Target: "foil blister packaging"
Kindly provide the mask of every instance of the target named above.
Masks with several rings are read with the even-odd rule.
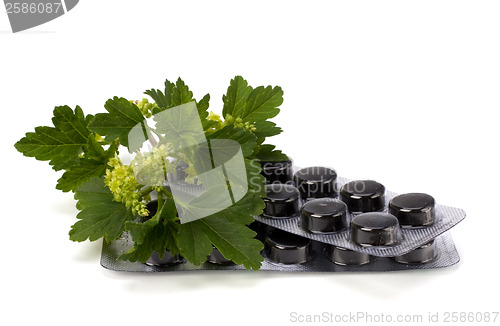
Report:
[[[302,272],[377,272],[400,271],[441,268],[451,266],[459,262],[460,258],[448,230],[465,218],[465,212],[460,209],[436,204],[431,196],[417,193],[398,195],[377,182],[369,180],[353,181],[338,176],[334,170],[323,167],[296,169],[288,162],[271,163],[269,170],[264,167],[263,172],[268,182],[267,187],[266,207],[262,215],[255,217],[255,222],[250,225],[257,234],[256,238],[265,244],[261,253],[264,259],[260,271]],[[131,272],[172,272],[204,270],[246,270],[243,266],[236,265],[224,258],[216,248],[204,263],[197,267],[180,256],[172,256],[168,251],[162,259],[155,252],[145,264],[141,263],[117,260],[119,256],[133,246],[132,238],[125,232],[121,238],[109,243],[104,242],[100,264],[109,270]],[[363,190],[348,190],[353,183],[362,182]],[[198,189],[185,189],[190,193]]]
[[[348,265],[335,263],[332,259],[331,247],[321,242],[311,241],[310,250],[307,256],[307,261],[303,263],[287,264],[273,262],[266,256],[265,249],[262,253],[264,260],[259,271],[300,272],[389,272],[443,268],[457,264],[460,259],[451,236],[448,232],[435,239],[432,258],[428,263],[399,263],[396,258],[369,256],[369,261],[360,264]],[[212,263],[208,261],[198,266],[193,265],[181,257],[172,263],[161,265],[151,265],[135,262],[117,260],[117,257],[131,248],[134,244],[128,235],[124,234],[120,239],[108,243],[104,242],[101,257],[101,265],[106,269],[123,272],[144,272],[148,273],[163,272],[181,272],[205,270],[219,271],[224,270],[246,270],[242,265]],[[261,238],[266,234],[259,234]]]

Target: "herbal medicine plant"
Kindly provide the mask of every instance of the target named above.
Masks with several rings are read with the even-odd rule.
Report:
[[[145,92],[153,100],[130,101],[124,98],[114,97],[106,102],[104,107],[107,112],[87,116],[78,105],[74,110],[67,106],[56,107],[53,112],[53,127],[43,126],[37,127],[16,143],[15,148],[24,155],[48,162],[55,171],[64,170],[63,176],[57,181],[56,188],[64,192],[74,192],[78,210],[77,221],[69,232],[70,240],[81,242],[87,240],[94,241],[101,238],[109,242],[117,239],[125,232],[129,232],[134,243],[132,248],[117,258],[122,260],[146,262],[155,250],[162,258],[167,250],[174,255],[179,254],[195,265],[202,264],[215,246],[223,256],[248,269],[259,269],[263,258],[260,254],[263,246],[248,226],[264,209],[265,179],[260,174],[260,161],[283,161],[289,158],[271,144],[265,144],[266,138],[280,134],[282,129],[269,120],[278,114],[283,100],[283,92],[280,87],[262,86],[253,88],[239,75],[231,80],[223,101],[222,116],[208,111],[210,98],[209,93],[197,102],[187,85],[180,78],[174,83],[166,80],[164,90],[152,89]],[[180,223],[176,205],[169,189],[161,184],[144,185],[143,178],[164,181],[168,173],[174,172],[180,162],[188,162],[186,183],[194,183],[197,173],[194,158],[175,151],[175,132],[171,142],[166,142],[154,147],[150,153],[144,154],[139,153],[137,144],[129,141],[128,135],[135,126],[140,125],[150,136],[156,132],[147,125],[147,120],[164,111],[194,101],[206,140],[227,139],[235,141],[241,146],[248,186],[246,194],[234,204],[209,216],[186,223]],[[132,163],[126,166],[117,155],[124,148],[130,153],[138,152]],[[156,195],[158,206],[156,213],[151,217],[146,205],[152,196]],[[150,168],[142,169],[147,174],[142,176],[133,169],[134,164]],[[149,139],[154,142],[163,136],[157,134]],[[175,160],[165,160],[166,156]]]

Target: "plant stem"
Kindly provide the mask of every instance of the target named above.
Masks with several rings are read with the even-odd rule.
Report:
[[[151,128],[149,128],[149,131],[155,134],[158,138],[160,143],[166,143],[166,141],[165,137],[163,137],[160,133],[156,132],[157,131]]]
[[[162,193],[165,194],[166,197],[169,198],[173,198],[173,196],[164,186],[162,189]]]
[[[159,144],[158,143],[154,137],[154,135],[153,137],[154,132],[148,125],[148,137],[149,135],[148,139],[152,146],[155,147]]]
[[[150,193],[153,191],[153,187],[151,186],[149,186],[145,188],[140,191],[139,194],[140,198],[141,198]]]
[[[158,205],[157,212],[160,212],[164,203],[163,192],[159,191],[161,192],[157,192],[157,199]]]

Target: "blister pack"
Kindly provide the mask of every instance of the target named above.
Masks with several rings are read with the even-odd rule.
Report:
[[[337,176],[335,170],[325,167],[311,167],[294,170],[292,161],[274,163],[268,162],[263,165],[263,172],[269,182],[266,186],[267,195],[265,212],[255,220],[276,228],[317,241],[379,257],[391,257],[403,255],[427,243],[465,219],[466,213],[462,209],[436,204],[432,196],[422,193],[397,194],[388,190],[380,183],[373,180],[351,180]]]
[[[412,254],[394,258],[378,257],[339,248],[288,233],[276,233],[268,239],[264,228],[260,228],[258,235],[265,243],[265,248],[262,253],[264,260],[259,271],[302,272],[386,272],[444,268],[458,263],[460,259],[450,234],[446,233],[437,238],[425,248],[415,250]],[[146,264],[117,260],[117,257],[131,248],[133,243],[129,235],[125,234],[119,239],[108,243],[104,242],[101,258],[101,265],[109,270],[125,272],[144,272],[148,273],[163,272],[180,272],[204,270],[246,270],[243,266],[234,264],[226,259],[215,249],[204,264],[196,266],[177,255],[173,256],[167,252],[161,260],[155,253]]]
[[[287,208],[294,212],[283,213],[278,212],[283,208],[268,208],[267,210],[277,210],[277,216],[268,214],[256,217],[256,220],[282,230],[314,240],[381,257],[391,257],[404,254],[430,241],[451,228],[465,218],[465,213],[462,209],[437,204],[434,208],[434,221],[431,225],[407,226],[402,226],[400,222],[407,216],[408,206],[402,206],[399,211],[403,217],[399,219],[391,214],[389,206],[400,201],[418,201],[419,197],[425,200],[426,194],[417,193],[398,195],[390,191],[386,191],[382,209],[376,211],[356,214],[351,212],[348,207],[341,199],[329,198],[314,199],[306,202],[299,198],[292,185],[275,185],[269,191],[275,193],[279,192],[280,199],[274,198],[267,204],[275,206],[290,205],[296,208]],[[339,184],[347,184],[349,180],[339,177]]]
[[[322,166],[295,170],[291,162],[262,162],[264,175],[267,180],[266,208],[261,216],[257,216],[250,226],[257,234],[256,238],[264,243],[262,271],[311,272],[373,272],[427,269],[447,267],[458,263],[459,257],[450,234],[445,232],[465,218],[465,212],[460,209],[436,204],[433,198],[427,194],[417,193],[398,195],[385,189],[384,185],[371,180],[352,181],[338,177],[334,170]],[[167,252],[161,259],[156,252],[146,264],[116,260],[120,255],[132,247],[133,242],[126,232],[120,239],[103,245],[101,265],[109,270],[135,272],[165,272],[207,270],[244,270],[245,268],[225,259],[216,248],[203,264],[195,266],[178,255],[174,256]]]

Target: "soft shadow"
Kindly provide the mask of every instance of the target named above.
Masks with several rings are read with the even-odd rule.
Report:
[[[162,295],[166,293],[181,293],[198,291],[228,289],[250,289],[264,283],[272,284],[275,279],[288,279],[292,284],[297,278],[306,279],[319,279],[325,288],[335,288],[353,292],[360,296],[389,301],[407,297],[409,293],[417,291],[421,288],[425,288],[427,283],[434,282],[438,278],[445,277],[458,271],[459,264],[445,269],[421,270],[390,272],[346,273],[294,273],[271,271],[247,271],[243,270],[231,271],[215,271],[207,270],[176,272],[150,273],[119,272],[103,269],[102,273],[109,278],[123,283],[123,288],[128,292],[139,294],[144,293],[155,295]]]
[[[239,271],[210,271],[206,270],[183,272],[147,273],[117,272],[103,269],[103,274],[107,277],[124,282],[123,288],[128,292],[137,293],[159,294],[197,291],[214,290],[224,288],[239,288],[237,289],[251,288],[258,284],[267,277],[265,272]]]
[[[50,210],[55,213],[60,213],[58,214],[66,215],[74,219],[74,218],[78,212],[76,208],[76,201],[72,198],[70,197],[66,198],[66,196],[58,194],[60,195],[60,196],[59,200],[52,201],[50,204]]]
[[[72,260],[82,263],[90,263],[94,264],[100,261],[101,254],[102,250],[102,238],[93,242],[86,242],[83,244],[76,244],[75,252],[72,256]]]
[[[384,300],[391,301],[395,299],[408,297],[408,293],[416,291],[420,288],[426,288],[426,283],[435,282],[436,278],[445,277],[456,272],[460,268],[460,264],[441,269],[418,270],[395,272],[347,273],[338,274],[330,279],[337,286],[356,293],[361,296],[370,297],[379,300]]]

